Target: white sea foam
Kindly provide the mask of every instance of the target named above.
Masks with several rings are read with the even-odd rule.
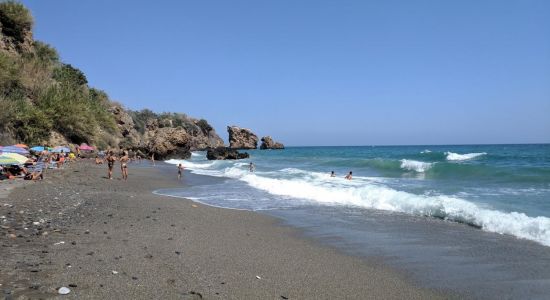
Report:
[[[450,152],[445,152],[447,160],[452,161],[460,161],[472,159],[481,156],[488,154],[484,152],[480,153],[473,153],[461,154]]]
[[[458,198],[446,196],[423,196],[395,190],[382,186],[370,184],[365,184],[361,186],[350,186],[343,183],[338,186],[327,186],[304,180],[286,180],[262,177],[254,174],[246,174],[241,179],[253,187],[266,191],[272,194],[305,199],[324,204],[351,205],[368,208],[401,212],[415,215],[432,216],[479,226],[484,230],[504,234],[508,234],[527,239],[533,240],[550,247],[550,218],[542,217],[533,218],[521,213],[514,212],[508,213],[481,207],[471,202]]]
[[[423,153],[429,153],[433,152],[427,149],[424,150],[419,153],[425,154]]]
[[[432,167],[433,163],[417,161],[413,160],[402,159],[401,162],[401,168],[406,170],[419,172],[421,173],[426,171]]]
[[[180,163],[186,168],[195,170],[196,169],[208,169],[213,167],[219,161],[213,161],[195,162],[191,162],[187,160],[183,160],[171,159],[164,162],[175,165],[181,164]]]
[[[374,181],[367,177],[355,177],[351,182],[340,177],[331,178],[325,173],[307,171],[295,168],[288,168],[277,171],[250,173],[244,163],[234,163],[224,166],[206,162],[196,164],[184,161],[188,168],[199,174],[233,178],[245,182],[251,187],[265,191],[271,194],[296,199],[297,202],[305,200],[324,205],[350,205],[367,208],[399,212],[423,216],[431,216],[478,226],[484,230],[497,233],[510,235],[535,241],[550,247],[550,218],[541,216],[537,217],[529,217],[523,213],[498,211],[486,206],[482,206],[454,196],[434,195],[418,195],[392,189],[379,182]],[[417,166],[419,161],[411,164]]]

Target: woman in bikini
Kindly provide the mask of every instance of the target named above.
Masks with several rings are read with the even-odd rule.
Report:
[[[121,165],[122,176],[124,180],[127,180],[128,176],[128,166],[129,159],[128,152],[124,150],[123,155],[120,159]]]
[[[108,178],[111,179],[112,179],[112,173],[115,161],[116,161],[116,157],[114,155],[112,151],[109,151],[106,158],[107,163],[108,167]]]

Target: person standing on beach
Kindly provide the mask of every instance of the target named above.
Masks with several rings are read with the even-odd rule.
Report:
[[[124,180],[127,180],[128,176],[128,166],[129,158],[128,153],[127,151],[123,151],[123,155],[120,159],[121,164],[121,168],[122,176]]]
[[[352,171],[350,171],[348,175],[345,176],[345,179],[350,180],[352,180]]]
[[[182,175],[182,173],[184,169],[183,165],[180,163],[178,166],[178,179],[181,179]]]
[[[112,173],[115,161],[116,161],[116,158],[111,150],[110,150],[107,155],[106,159],[108,167],[108,179],[112,179]]]

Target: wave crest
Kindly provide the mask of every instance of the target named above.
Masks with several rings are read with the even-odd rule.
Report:
[[[433,163],[424,162],[412,160],[405,159],[401,159],[401,168],[406,170],[419,172],[420,173],[424,172],[431,168],[433,165]]]
[[[459,161],[468,160],[485,155],[488,154],[484,152],[478,153],[473,153],[461,154],[450,152],[445,152],[446,158],[447,160],[452,161]]]

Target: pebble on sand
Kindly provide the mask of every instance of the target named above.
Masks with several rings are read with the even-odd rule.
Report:
[[[66,287],[62,287],[58,289],[58,293],[62,295],[65,295],[70,293],[72,291],[68,288]]]

